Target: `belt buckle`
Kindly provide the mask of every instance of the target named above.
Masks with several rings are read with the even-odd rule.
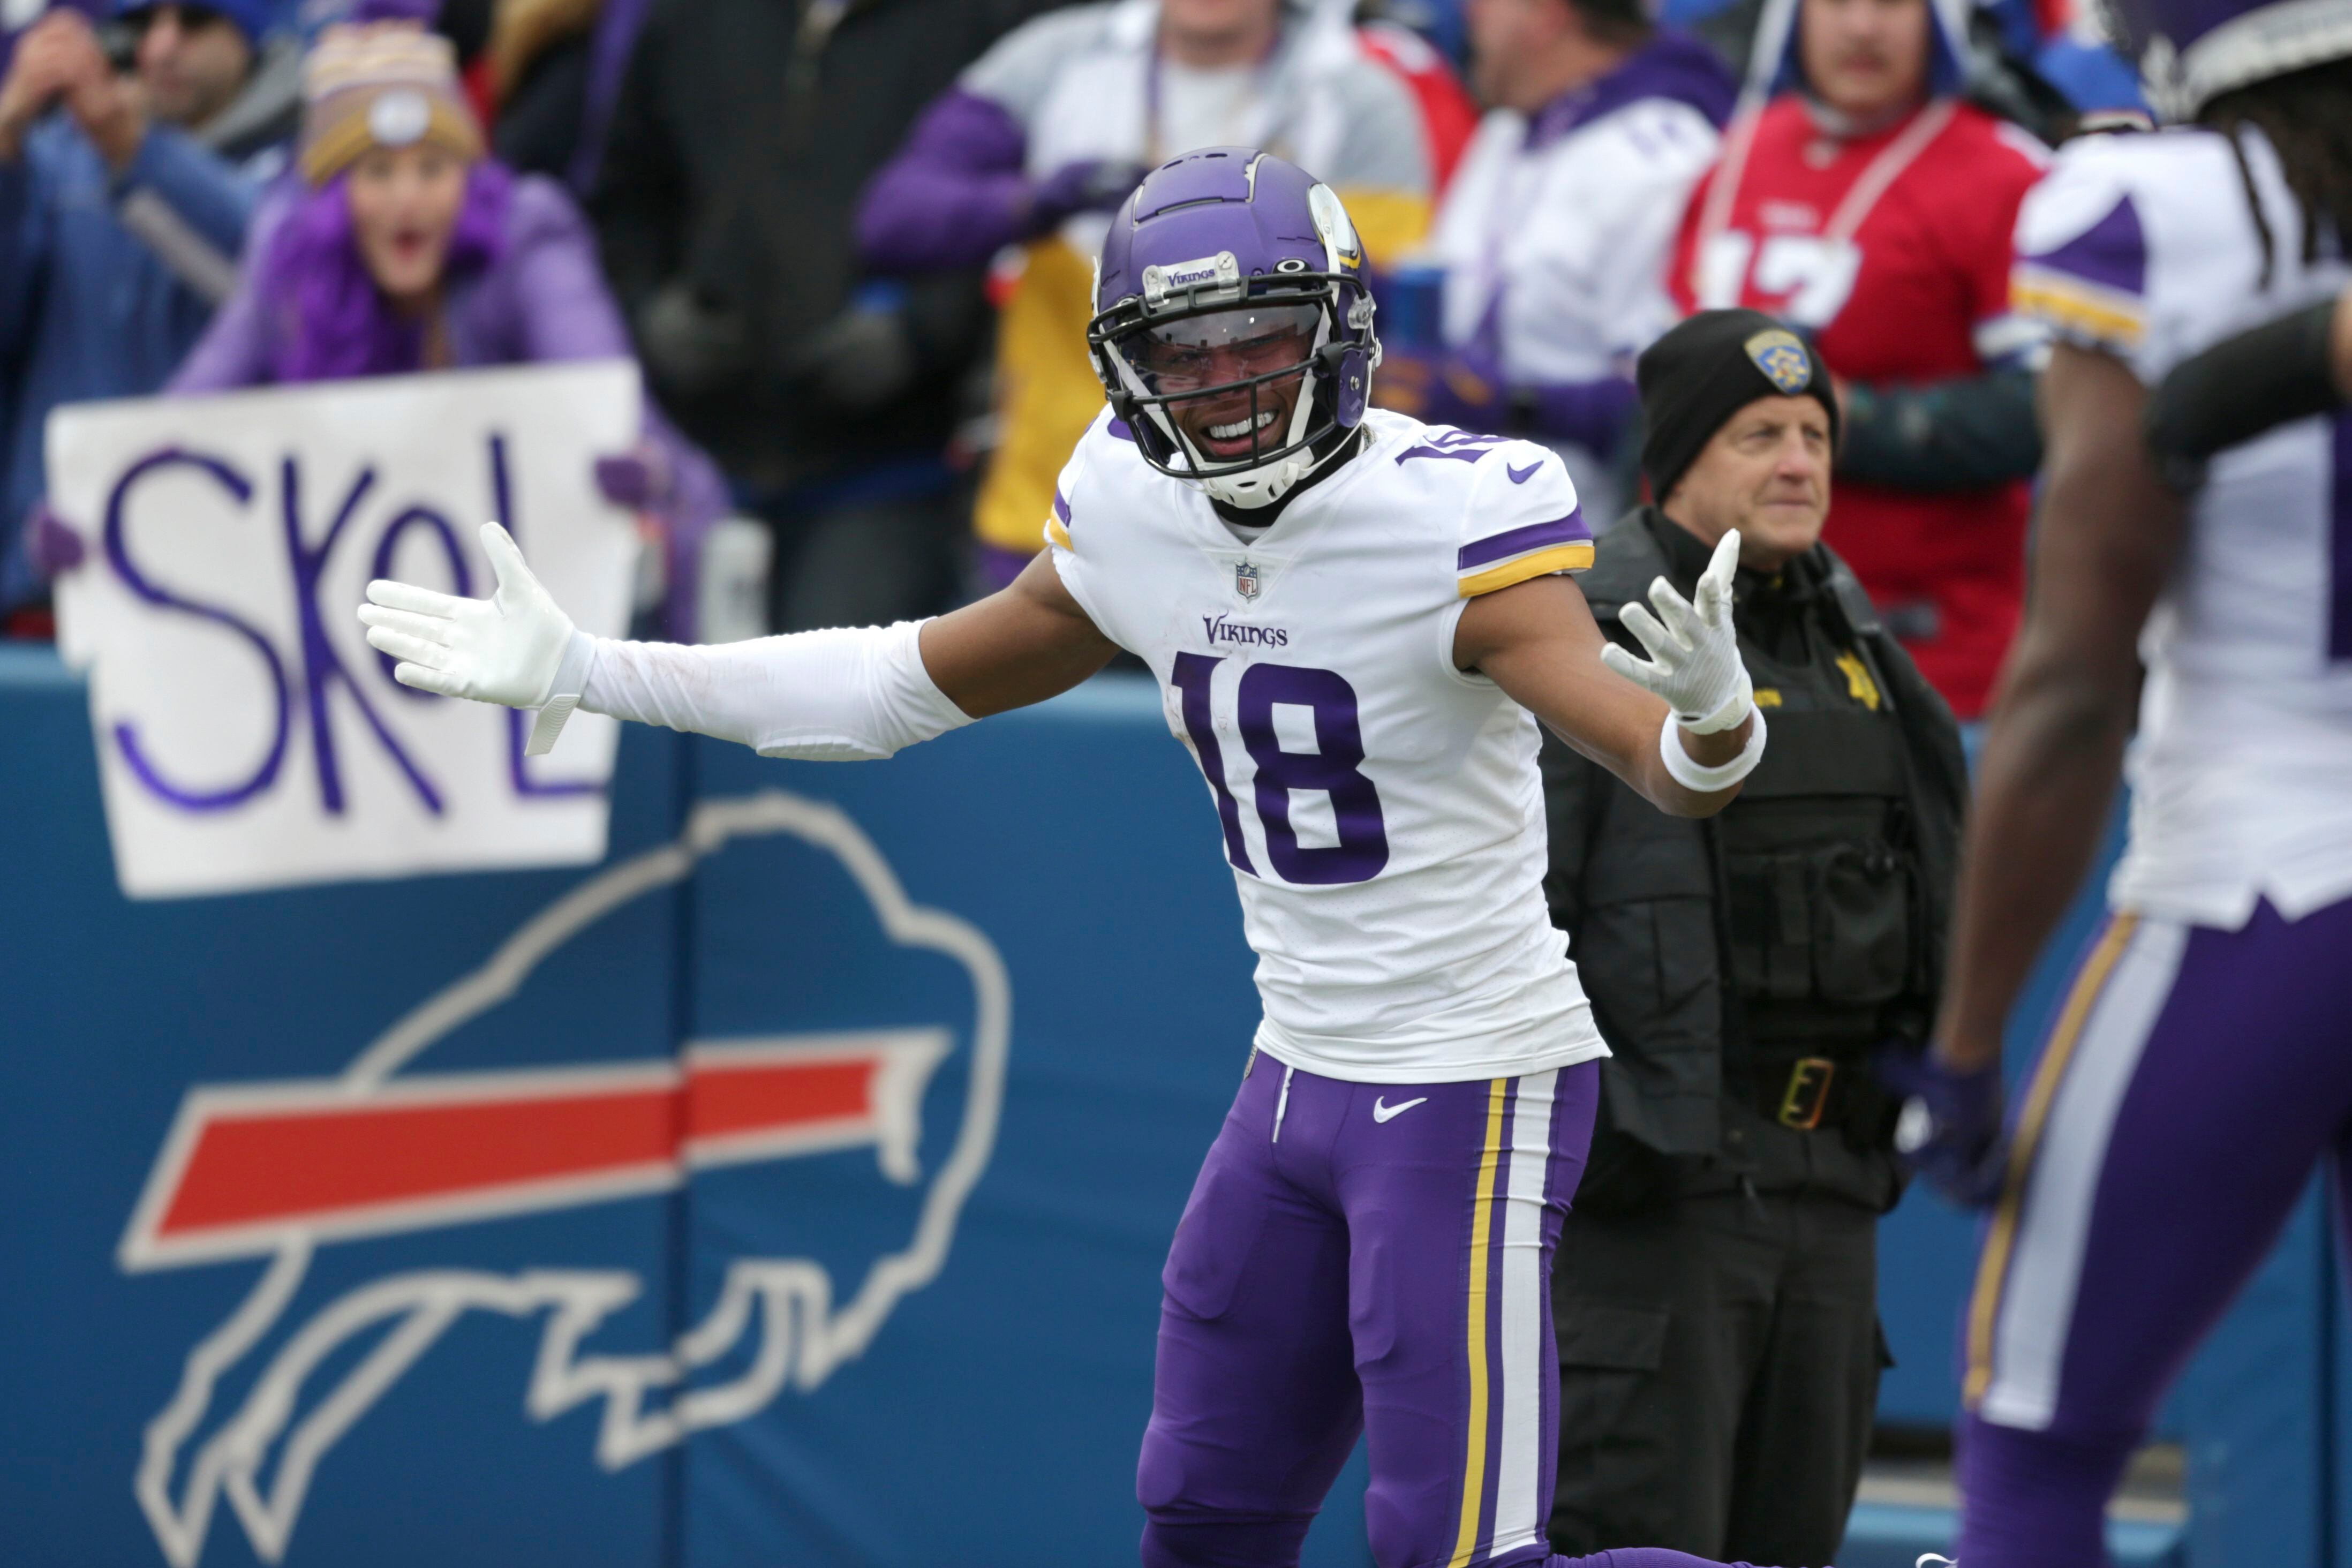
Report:
[[[1793,1065],[1778,1114],[1779,1122],[1794,1129],[1809,1131],[1818,1128],[1826,1110],[1828,1095],[1837,1065],[1828,1058],[1810,1057],[1800,1059]]]

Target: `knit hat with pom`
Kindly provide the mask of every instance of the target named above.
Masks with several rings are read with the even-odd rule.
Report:
[[[469,161],[484,153],[483,134],[460,88],[453,47],[447,39],[402,21],[331,26],[321,34],[304,65],[304,114],[297,157],[302,176],[313,187],[323,185],[373,148],[435,144]]]

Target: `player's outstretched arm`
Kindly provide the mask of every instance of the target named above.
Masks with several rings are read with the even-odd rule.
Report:
[[[1580,589],[1567,576],[1541,576],[1477,598],[1465,609],[1455,637],[1456,665],[1485,673],[1580,753],[1602,765],[1664,812],[1683,816],[1709,816],[1729,803],[1761,753],[1764,730],[1731,634],[1728,593],[1739,542],[1729,534],[1700,584],[1696,604],[1684,602],[1669,586],[1653,589],[1657,616],[1634,604],[1624,618],[1654,656],[1638,660],[1603,637]]]
[[[879,758],[982,716],[1055,695],[1100,668],[1115,650],[1063,590],[1048,562],[1035,563],[1013,588],[937,621],[792,634],[726,645],[695,647],[592,638],[577,631],[526,566],[511,539],[493,522],[482,533],[499,586],[488,600],[468,600],[396,582],[371,583],[361,614],[371,645],[397,659],[395,679],[439,694],[541,710],[527,751],[548,751],[572,707],[739,742],[767,754],[834,761]]]
[[[1936,1058],[1953,1072],[1976,1071],[1998,1061],[2004,1022],[2030,971],[2088,869],[2116,793],[2125,746],[2135,722],[2141,676],[2137,639],[2174,563],[2183,536],[2184,507],[2162,483],[2139,437],[2147,393],[2126,366],[2104,353],[2058,345],[2041,384],[2048,462],[2030,576],[2035,585],[1996,693],[1963,847],[1950,962],[1936,1037]]]
[[[1064,584],[1048,552],[1040,552],[1007,589],[925,624],[920,644],[924,662],[940,689],[966,713],[976,719],[1042,701],[1068,689],[1102,669],[1118,649],[1095,625]]]

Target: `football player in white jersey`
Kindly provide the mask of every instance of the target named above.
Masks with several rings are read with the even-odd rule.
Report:
[[[2352,0],[2124,0],[2120,16],[2167,108],[2195,123],[2158,133],[2070,142],[2024,205],[2017,228],[2013,297],[2058,337],[2042,387],[2048,461],[2031,599],[1985,743],[1937,1045],[1898,1133],[1932,1179],[1962,1198],[1997,1199],[1964,1324],[1961,1568],[2076,1568],[2103,1562],[2103,1508],[2170,1381],[2269,1247],[2317,1165],[2332,1157],[2340,1187],[2352,1152],[2352,417],[2328,409],[2325,323],[2315,352],[2322,394],[2299,410],[2253,388],[2235,353],[2200,360],[2153,420],[2159,452],[2216,453],[2211,426],[2274,427],[2194,468],[2161,471],[2140,440],[2150,394],[2177,366],[2247,328],[2338,295],[2352,225]],[[1999,1057],[2002,1020],[2093,857],[2121,769],[2133,788],[2129,845],[2109,889],[2112,919],[2084,960],[2005,1141],[2000,1135]],[[2202,434],[2180,432],[2179,396],[2192,396]]]
[[[1729,801],[1766,742],[1731,633],[1728,596],[1739,535],[1727,536],[1690,604],[1660,581],[1656,616],[1629,608],[1652,659],[1607,646],[1570,579],[1592,552],[1565,468],[1545,447],[1432,426],[1364,405],[1378,354],[1359,240],[1331,190],[1276,156],[1225,147],[1190,153],[1151,173],[1117,217],[1101,258],[1090,343],[1111,401],[1062,472],[1043,554],[1005,592],[933,621],[692,647],[595,640],[576,633],[494,525],[484,531],[501,584],[488,602],[377,582],[360,615],[410,686],[541,710],[532,743],[545,745],[572,706],[740,741],[774,756],[867,759],[1075,686],[1125,647],[1151,666],[1173,731],[1202,765],[1255,952],[1265,1014],[1235,1105],[1208,1156],[1167,1262],[1154,1408],[1139,1468],[1146,1564],[1288,1564],[1360,1431],[1370,1437],[1370,1539],[1381,1564],[1547,1564],[1555,1378],[1547,1278],[1562,1216],[1584,1161],[1603,1045],[1543,899],[1538,718],[1670,813],[1708,815]],[[1691,1558],[1621,1552],[1615,1568],[1665,1568]]]

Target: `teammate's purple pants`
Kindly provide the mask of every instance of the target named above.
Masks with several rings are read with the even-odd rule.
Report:
[[[1967,1367],[1958,1458],[1965,1507],[1957,1555],[1963,1568],[2089,1568],[2104,1562],[2103,1508],[2166,1388],[2275,1239],[2318,1163],[2331,1157],[2341,1197],[2352,1147],[2352,900],[2287,921],[2265,904],[2236,932],[2118,916],[2089,953],[2019,1110],[2011,1181],[1989,1225],[1963,1332]]]
[[[1368,1439],[1370,1482],[1365,1503],[1370,1544],[1380,1568],[1564,1563],[1545,1544],[1556,1451],[1556,1367],[1549,1289],[1551,1258],[1586,1155],[1598,1090],[1597,1063],[1510,1079],[1412,1086],[1354,1084],[1289,1068],[1259,1053],[1206,1159],[1166,1264],[1154,1405],[1139,1467],[1145,1568],[1286,1568],[1360,1431]],[[1612,1568],[1665,1568],[1696,1560],[1620,1552]]]

